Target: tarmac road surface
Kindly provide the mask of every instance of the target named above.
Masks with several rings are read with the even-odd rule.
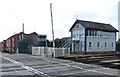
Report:
[[[3,77],[68,77],[66,76],[71,77],[120,77],[120,70],[116,69],[106,68],[99,65],[87,64],[75,62],[67,60],[63,60],[54,58],[41,56],[37,56],[25,54],[14,54],[0,53],[0,60],[1,64],[0,69],[1,69],[0,71],[0,75]]]

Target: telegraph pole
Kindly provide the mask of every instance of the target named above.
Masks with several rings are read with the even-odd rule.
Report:
[[[53,20],[52,9],[52,3],[50,3],[50,9],[51,17],[51,21],[52,31],[53,43],[53,48],[55,48],[55,47],[54,34],[53,24]]]

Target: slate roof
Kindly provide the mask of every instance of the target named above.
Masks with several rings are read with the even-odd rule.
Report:
[[[72,27],[71,27],[69,31],[71,31],[74,27],[76,23],[79,23],[84,27],[88,29],[93,29],[106,31],[113,32],[120,32],[111,25],[109,24],[95,22],[89,21],[80,20],[76,20]]]

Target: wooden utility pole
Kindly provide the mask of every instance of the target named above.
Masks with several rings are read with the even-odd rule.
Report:
[[[52,31],[53,43],[53,48],[55,48],[55,47],[54,34],[53,24],[53,20],[52,9],[52,3],[50,3],[50,9],[51,17],[51,21]]]

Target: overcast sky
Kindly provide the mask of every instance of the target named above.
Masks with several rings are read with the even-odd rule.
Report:
[[[24,23],[25,27],[25,33],[31,33],[35,31],[36,32],[39,34],[45,34],[47,35],[49,40],[52,40],[51,26],[50,9],[50,3],[52,3],[54,26],[55,38],[59,38],[71,36],[69,30],[71,26],[72,26],[76,19],[76,17],[81,20],[85,20],[98,22],[111,24],[112,25],[117,29],[118,29],[118,1],[120,0],[0,0],[0,36],[0,41],[7,39],[7,38],[16,33],[18,33],[22,31],[22,23]]]

